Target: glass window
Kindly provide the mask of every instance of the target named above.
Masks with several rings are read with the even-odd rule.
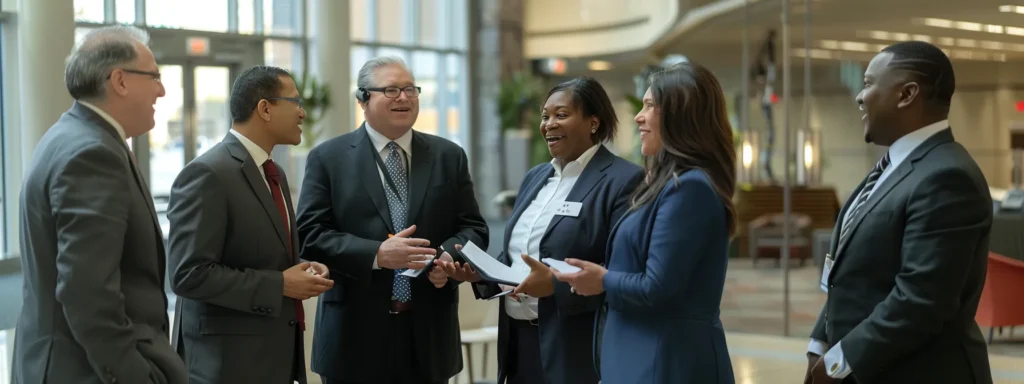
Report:
[[[397,44],[402,42],[402,37],[404,36],[407,25],[405,4],[403,4],[403,0],[377,0],[378,7],[376,21],[377,33],[375,41],[388,44]]]
[[[421,0],[418,17],[419,29],[418,43],[423,46],[432,47],[442,46],[443,38],[438,32],[444,29],[445,24],[443,19],[447,16],[442,7],[448,2],[444,0]]]
[[[419,97],[419,113],[415,128],[419,131],[437,135],[439,132],[439,110],[437,104],[438,61],[440,56],[437,52],[431,51],[415,51],[412,55],[412,62],[408,64],[412,70],[416,81],[416,85],[421,86],[421,93]]]
[[[273,35],[294,36],[298,36],[302,34],[302,22],[301,18],[302,8],[301,0],[263,0],[264,34]]]
[[[467,14],[468,2],[465,0],[446,0],[451,2],[449,9],[451,13],[446,24],[449,30],[448,36],[449,40],[449,47],[456,49],[463,50],[467,49],[467,42],[468,38],[467,31],[468,18]]]
[[[446,58],[445,68],[446,72],[445,96],[447,113],[446,115],[447,129],[447,137],[451,140],[461,145],[465,133],[461,131],[462,122],[461,120],[460,109],[464,104],[463,92],[459,89],[462,81],[462,72],[463,56],[456,54],[448,54]]]
[[[251,34],[255,33],[255,0],[238,0],[238,33],[243,34]]]
[[[363,46],[352,46],[350,54],[350,64],[351,78],[350,76],[351,85],[350,94],[353,94],[358,87],[358,73],[364,63],[370,59],[371,52],[370,48]],[[354,118],[353,127],[358,127],[364,121],[364,116],[361,108],[356,100],[352,97],[354,107],[352,115]],[[337,99],[342,99],[339,97],[334,97]]]
[[[368,22],[372,18],[367,0],[349,0],[350,10],[350,15],[349,20],[351,24],[351,40],[358,41],[368,41],[371,37],[370,32],[372,31]]]
[[[76,27],[75,30],[75,45],[79,44],[86,34],[87,34],[94,29],[92,28],[80,27]]]
[[[7,162],[5,150],[5,133],[3,127],[3,109],[5,108],[0,107],[0,259],[5,258],[8,253],[6,246],[6,221],[8,218],[7,205],[6,176]],[[3,69],[0,65],[0,90],[2,90]],[[0,106],[4,105],[3,95],[0,91]],[[10,362],[4,357],[5,360],[0,361],[0,364],[6,364]],[[2,42],[2,36],[0,36],[0,42]],[[2,52],[2,46],[0,46],[0,52]]]
[[[407,66],[411,65],[409,57],[406,51],[402,49],[389,47],[381,47],[377,49],[375,57],[388,56],[395,56],[400,58],[405,62]]]
[[[228,5],[227,0],[146,0],[146,12],[147,24],[154,27],[174,28],[218,32],[228,32]]]
[[[136,13],[135,0],[115,0],[115,11],[116,21],[120,23],[125,23],[132,24],[136,22],[135,13]]]
[[[298,41],[275,39],[267,39],[264,43],[264,60],[265,64],[279,67],[293,72],[297,76],[301,76],[300,72],[302,71],[303,65],[302,45]]]
[[[76,21],[91,22],[101,23],[104,22],[104,6],[105,0],[74,0],[74,13]]]

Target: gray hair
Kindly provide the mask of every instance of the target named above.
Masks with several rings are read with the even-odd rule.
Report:
[[[89,32],[72,50],[65,63],[65,84],[71,96],[75,99],[84,99],[97,98],[103,96],[104,90],[104,83],[112,70],[130,63],[137,59],[139,55],[135,43],[149,44],[149,36],[147,32],[134,26],[125,26],[119,25],[99,28]]]
[[[412,75],[405,62],[402,58],[395,56],[382,56],[371,59],[364,63],[358,73],[357,80],[357,89],[355,93],[356,100],[364,101],[359,94],[363,93],[358,88],[369,88],[373,86],[372,82],[374,72],[379,68],[393,65],[398,66],[404,69]]]

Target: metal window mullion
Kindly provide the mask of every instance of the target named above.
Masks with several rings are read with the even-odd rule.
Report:
[[[231,33],[238,33],[239,29],[239,11],[238,0],[228,0],[228,31]]]
[[[253,0],[254,18],[254,33],[261,36],[264,32],[264,15],[263,2],[260,0]]]
[[[148,25],[146,18],[146,7],[145,0],[135,0],[135,25]]]
[[[373,42],[377,41],[378,35],[377,16],[379,12],[379,2],[376,0],[367,0],[366,14],[367,22],[367,40]]]
[[[403,18],[403,24],[404,26],[402,40],[403,43],[413,45],[417,43],[416,38],[419,34],[420,28],[419,17],[418,17],[421,11],[421,5],[419,0],[405,0],[406,6],[404,7]]]
[[[183,117],[183,127],[182,131],[184,148],[183,152],[184,160],[185,165],[196,157],[197,113],[195,89],[195,73],[196,67],[194,64],[186,62],[183,66]]]
[[[438,110],[438,123],[439,127],[438,132],[441,137],[450,138],[450,133],[448,130],[448,99],[447,95],[448,91],[447,86],[448,80],[447,59],[447,55],[438,53],[437,58],[438,62],[436,66],[437,72],[435,79],[438,85],[435,94],[435,106]]]
[[[116,23],[116,0],[104,0],[104,23],[111,24]]]

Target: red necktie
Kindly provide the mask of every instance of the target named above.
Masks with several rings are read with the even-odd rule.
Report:
[[[293,252],[291,230],[289,224],[288,215],[280,181],[280,176],[277,167],[272,159],[268,159],[262,166],[273,197],[274,201],[281,216],[284,227],[288,245],[288,253],[294,263],[296,260]],[[304,312],[301,300],[295,300],[295,316],[302,330],[305,331]]]

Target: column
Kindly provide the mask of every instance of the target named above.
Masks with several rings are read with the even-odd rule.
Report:
[[[20,104],[21,147],[23,166],[27,166],[34,148],[48,128],[56,122],[62,113],[70,107],[72,101],[64,84],[64,62],[71,50],[74,43],[74,13],[73,2],[65,0],[21,0],[19,4],[18,17],[18,59],[20,72],[17,77],[19,84],[18,97]]]
[[[470,71],[471,104],[474,109],[473,122],[474,134],[472,140],[475,156],[472,172],[477,186],[477,196],[483,214],[486,218],[495,219],[500,217],[500,211],[491,201],[503,187],[500,179],[503,173],[500,168],[508,165],[500,158],[499,140],[504,140],[500,125],[499,113],[496,98],[502,80],[525,68],[524,49],[524,2],[520,0],[474,0],[470,2]],[[517,189],[519,185],[509,185],[505,188]],[[514,184],[518,181],[509,180]]]
[[[28,165],[35,147],[43,135],[70,106],[72,101],[63,82],[64,62],[74,43],[74,26],[73,2],[65,0],[4,0],[4,10],[17,13],[17,22],[10,21],[4,26],[3,53],[6,65],[3,69],[5,110],[3,128],[5,132],[4,152],[6,157],[5,177],[6,199],[3,203],[7,212],[4,225],[9,251],[18,252],[19,215],[18,199],[23,170]]]
[[[310,13],[308,19],[313,23],[310,48],[313,72],[319,80],[326,83],[331,93],[332,104],[321,120],[321,132],[319,140],[322,141],[354,130],[351,106],[354,102],[351,94],[350,29],[350,13],[348,1],[326,0],[312,0],[310,4]]]

